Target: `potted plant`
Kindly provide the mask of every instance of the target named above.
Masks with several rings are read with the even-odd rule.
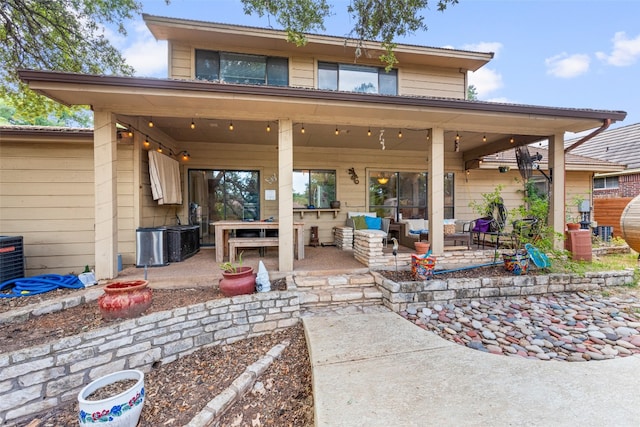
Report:
[[[586,197],[581,195],[575,195],[572,199],[571,205],[566,206],[565,218],[566,220],[568,230],[576,230],[580,229],[580,224],[581,216],[579,212],[588,211],[588,201]],[[575,206],[576,211],[573,211],[570,206]]]
[[[152,290],[148,286],[148,280],[136,280],[132,281],[118,281],[108,284],[103,289],[105,293],[98,298],[98,303],[101,314],[104,319],[111,320],[121,318],[132,318],[140,315],[149,308],[152,302]]]
[[[144,385],[144,372],[133,369],[117,371],[94,380],[82,389],[77,396],[79,408],[78,417],[80,426],[86,426],[98,424],[103,424],[115,426],[136,426],[140,417],[144,403],[146,399]]]
[[[239,255],[237,263],[232,263],[228,261],[220,265],[223,277],[219,282],[220,291],[227,297],[245,294],[250,294],[255,291],[256,277],[253,267],[247,266],[243,266],[242,251]]]

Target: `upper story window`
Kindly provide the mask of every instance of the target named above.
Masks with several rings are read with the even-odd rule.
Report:
[[[220,81],[234,83],[279,86],[288,86],[288,58],[213,51],[201,50],[195,50],[196,66],[195,75],[196,79]]]
[[[604,189],[617,189],[619,186],[619,181],[618,176],[611,176],[605,177],[594,178],[593,184],[595,190]]]
[[[320,62],[318,64],[318,89],[323,89],[353,92],[385,94],[386,95],[397,95],[397,70],[393,69],[388,72],[381,68],[369,66]]]

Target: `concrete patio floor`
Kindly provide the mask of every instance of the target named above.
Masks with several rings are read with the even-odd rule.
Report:
[[[175,288],[207,286],[218,283],[222,276],[222,271],[215,259],[215,247],[203,247],[197,254],[180,262],[171,263],[166,266],[147,267],[146,276],[151,286],[157,288]],[[301,260],[294,260],[294,274],[321,274],[325,275],[362,272],[369,271],[367,267],[355,259],[352,251],[345,251],[333,246],[321,246],[315,247],[305,246],[305,258]],[[261,259],[267,269],[272,280],[281,278],[292,272],[278,272],[278,251],[274,248],[267,248],[264,256],[260,257],[258,249],[251,249],[243,252],[243,265],[252,266],[256,272]],[[117,280],[135,280],[145,278],[145,267],[129,266],[119,273]],[[404,251],[410,252],[409,248],[403,248]],[[391,251],[391,245],[385,251]]]

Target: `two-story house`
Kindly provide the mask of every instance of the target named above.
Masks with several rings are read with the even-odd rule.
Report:
[[[370,211],[393,219],[414,217],[429,218],[432,249],[437,254],[444,250],[443,225],[446,218],[475,218],[468,203],[506,178],[495,169],[480,171],[480,159],[487,155],[545,139],[549,140],[548,168],[553,172],[550,223],[558,232],[563,231],[565,186],[572,178],[565,170],[564,133],[596,129],[624,119],[626,112],[466,101],[467,75],[488,63],[493,54],[409,45],[396,46],[397,66],[387,72],[379,60],[380,44],[312,34],[303,48],[288,43],[284,31],[144,15],[145,23],[156,38],[168,41],[169,76],[165,79],[88,75],[47,71],[23,70],[19,75],[32,89],[67,105],[91,105],[95,128],[90,146],[61,135],[56,144],[38,144],[37,135],[32,135],[32,157],[26,157],[20,142],[2,149],[14,165],[38,164],[31,173],[21,172],[24,204],[16,203],[11,224],[21,224],[32,232],[55,227],[64,229],[69,237],[62,246],[75,248],[69,266],[93,262],[99,279],[117,276],[117,254],[121,254],[125,264],[134,264],[136,228],[189,222],[199,224],[203,244],[214,243],[212,223],[223,219],[261,220],[272,216],[279,221],[279,271],[292,271],[294,222],[304,221],[305,231],[317,226],[320,241],[332,241],[332,227],[344,225],[348,211]],[[158,151],[177,161],[177,168],[159,169],[167,187],[158,202],[149,170],[155,170]],[[51,189],[48,208],[36,222],[37,213],[28,212],[30,191],[41,191]],[[522,185],[513,183],[518,171],[512,171],[504,194],[507,205],[518,206]],[[67,167],[42,175],[47,158],[65,158]],[[75,181],[68,195],[55,193],[55,181]],[[39,190],[28,182],[39,181]]]

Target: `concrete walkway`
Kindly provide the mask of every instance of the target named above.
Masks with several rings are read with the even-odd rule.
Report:
[[[634,356],[604,361],[577,363],[532,360],[487,354],[452,343],[418,327],[393,312],[303,318],[312,366],[316,427],[365,426],[599,426],[640,427],[640,357]]]

